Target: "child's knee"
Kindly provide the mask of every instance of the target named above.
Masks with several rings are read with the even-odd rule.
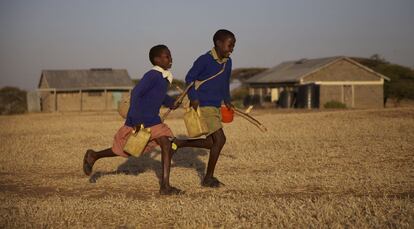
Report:
[[[222,147],[225,145],[226,141],[226,136],[223,134],[216,134],[218,135],[214,138],[214,142],[213,144],[217,146]]]
[[[207,147],[208,146],[210,147],[213,146],[214,142],[212,137],[210,136],[206,138]]]
[[[169,137],[159,137],[161,138],[157,138],[156,140],[158,144],[159,144],[161,148],[170,148],[171,146],[171,141],[167,138]]]

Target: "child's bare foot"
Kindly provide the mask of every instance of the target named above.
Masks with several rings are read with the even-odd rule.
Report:
[[[90,150],[87,150],[84,156],[83,163],[83,170],[85,174],[89,176],[92,172],[92,169],[95,162],[96,161],[92,155],[94,153],[95,153],[94,151],[89,149]]]
[[[170,186],[166,187],[161,187],[159,191],[160,195],[177,195],[185,193],[181,190],[177,188]]]
[[[207,177],[203,179],[202,185],[203,187],[207,187],[216,188],[224,186],[226,186],[216,178],[215,177],[211,177],[207,178]]]

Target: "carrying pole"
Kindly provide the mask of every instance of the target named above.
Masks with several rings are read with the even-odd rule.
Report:
[[[194,82],[191,82],[180,95],[175,101],[174,104],[174,106],[178,106],[180,105],[187,94],[189,90],[194,84]],[[169,108],[166,113],[164,113],[161,119],[162,119],[162,123],[164,121],[172,110],[173,109]],[[179,88],[178,86],[177,88]]]

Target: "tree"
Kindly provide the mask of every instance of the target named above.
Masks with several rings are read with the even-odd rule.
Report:
[[[14,114],[25,113],[27,110],[27,100],[26,96],[27,92],[18,88],[14,87],[3,87],[0,91],[0,114],[3,115]]]
[[[377,72],[381,74],[390,78],[390,81],[385,81],[384,86],[384,97],[386,98],[391,97],[396,99],[397,103],[404,99],[414,99],[414,72],[411,68],[395,64],[392,64],[378,54],[374,54],[369,58],[352,58],[361,64],[368,67]]]

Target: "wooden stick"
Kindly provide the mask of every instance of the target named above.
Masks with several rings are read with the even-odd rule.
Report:
[[[267,128],[261,123],[257,120],[248,114],[235,107],[233,108],[235,112],[235,113],[248,121],[257,127],[263,132],[267,132]],[[177,88],[181,93],[179,97],[175,100],[174,105],[178,105],[182,103],[183,100],[187,94],[189,90],[194,84],[194,82],[192,82],[186,87],[184,91],[179,87],[177,85]],[[164,121],[172,110],[173,109],[168,109],[166,113],[163,114],[162,118],[162,122]]]
[[[257,127],[263,132],[266,132],[267,130],[267,128],[257,120],[248,114],[244,112],[239,109],[234,107],[233,110],[234,108],[235,113],[248,121]]]
[[[194,84],[194,82],[191,82],[185,89],[184,91],[177,86],[177,87],[181,92],[180,96],[175,100],[174,105],[175,106],[180,105],[185,97],[189,90]],[[161,119],[162,121],[163,122],[167,117],[172,110],[173,109],[168,109],[167,112],[164,113]]]

